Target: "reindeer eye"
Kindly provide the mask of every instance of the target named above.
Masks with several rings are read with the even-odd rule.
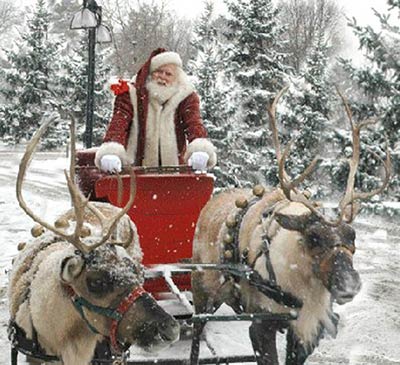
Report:
[[[307,238],[307,243],[309,244],[310,248],[314,248],[320,245],[321,240],[320,236],[316,233],[312,232]]]
[[[356,235],[355,231],[351,226],[347,225],[343,226],[342,235],[343,233],[343,239],[349,243],[353,243],[355,241]]]

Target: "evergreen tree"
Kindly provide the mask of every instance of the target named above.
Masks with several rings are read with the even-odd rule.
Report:
[[[272,162],[267,147],[271,145],[268,135],[267,107],[277,92],[284,86],[287,69],[284,63],[284,54],[280,51],[282,45],[278,41],[284,29],[277,21],[278,11],[270,0],[250,0],[246,1],[230,0],[227,3],[229,14],[227,18],[225,35],[227,40],[224,49],[226,55],[225,74],[231,77],[234,95],[231,103],[235,113],[230,119],[230,153],[229,157],[231,174],[238,185],[247,185],[260,182],[265,182],[265,169],[268,169]]]
[[[294,80],[288,93],[288,97],[283,100],[285,107],[279,123],[283,132],[281,138],[285,144],[294,139],[287,165],[287,170],[293,178],[304,171],[316,156],[324,157],[326,170],[329,164],[329,151],[328,146],[333,138],[330,118],[332,111],[332,103],[330,99],[333,93],[332,86],[329,81],[329,70],[328,66],[329,50],[322,34],[316,40],[304,67],[298,78]],[[267,179],[276,182],[277,170],[275,163],[273,168],[266,169]],[[318,194],[326,190],[326,186],[321,185],[322,179],[318,179],[315,189]],[[271,159],[275,152],[270,149]],[[319,173],[326,174],[325,170]]]
[[[70,50],[68,56],[63,58],[61,62],[64,72],[60,74],[60,81],[57,93],[59,95],[60,107],[64,110],[70,111],[74,116],[77,122],[78,133],[77,135],[78,139],[83,139],[85,129],[88,74],[88,48],[87,35],[85,34],[74,48]],[[112,96],[110,91],[107,87],[110,76],[110,66],[104,62],[108,52],[107,48],[103,49],[96,45],[94,100],[93,139],[93,144],[96,145],[100,144],[105,133],[105,129],[110,119],[112,106],[111,103]],[[68,119],[68,115],[64,115],[64,119]]]
[[[229,103],[229,96],[230,92],[226,83],[227,81],[224,75],[224,66],[225,64],[221,48],[221,44],[218,26],[218,21],[213,18],[214,5],[212,1],[205,1],[205,9],[194,29],[194,36],[192,42],[193,48],[197,50],[197,57],[189,64],[190,72],[194,75],[196,88],[201,100],[201,109],[202,117],[210,138],[218,150],[219,161],[217,166],[214,170],[216,177],[216,187],[228,186],[237,183],[231,178],[232,174],[229,167],[230,143],[229,137],[232,135],[229,132],[231,128],[229,121],[230,114]]]
[[[284,85],[284,75],[287,70],[283,62],[284,56],[280,51],[279,37],[285,29],[277,21],[278,10],[273,5],[272,0],[253,0],[249,1],[229,0],[227,4],[230,15],[228,19],[228,28],[226,35],[229,42],[227,50],[229,57],[227,61],[227,69],[238,83],[240,88],[239,95],[243,109],[244,122],[250,127],[265,126],[267,119],[265,109],[271,99]]]
[[[49,19],[50,15],[46,9],[45,0],[37,0],[35,10],[27,25],[28,31],[22,35],[22,40],[17,46],[17,50],[6,51],[10,68],[3,70],[2,75],[6,82],[5,88],[0,91],[4,97],[5,103],[0,110],[3,122],[0,128],[0,134],[6,142],[17,143],[24,139],[29,139],[38,127],[41,119],[44,114],[53,110],[49,102],[49,92],[56,81],[55,72],[57,68],[56,56],[59,45],[49,37]]]
[[[363,66],[354,66],[350,60],[341,60],[343,65],[356,85],[363,93],[364,97],[350,102],[355,119],[360,120],[376,116],[378,120],[375,130],[364,134],[362,141],[364,146],[367,145],[382,157],[385,146],[385,136],[388,136],[393,165],[393,171],[400,171],[400,151],[399,147],[400,132],[400,27],[394,24],[399,17],[400,5],[399,0],[388,0],[389,7],[387,15],[374,12],[380,22],[381,29],[378,31],[369,26],[359,26],[354,18],[349,24],[358,38],[360,45],[360,49],[364,51],[366,62]],[[365,149],[360,166],[360,171],[357,177],[357,185],[364,189],[370,189],[380,183],[380,179],[376,177],[379,171],[378,167],[382,163]],[[396,173],[392,178],[390,191],[392,196],[400,194],[400,176]]]
[[[205,9],[194,29],[194,36],[191,43],[192,47],[197,49],[197,57],[189,64],[190,72],[196,77],[195,86],[202,102],[202,117],[208,129],[212,129],[222,125],[223,121],[222,122],[219,109],[223,98],[223,93],[218,87],[217,83],[223,67],[219,42],[216,28],[214,26],[213,16],[214,4],[210,1],[205,1]]]

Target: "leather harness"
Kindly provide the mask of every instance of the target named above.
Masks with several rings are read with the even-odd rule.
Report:
[[[229,243],[224,246],[233,252],[232,257],[228,258],[222,254],[221,257],[221,262],[225,264],[243,264],[253,269],[245,276],[250,285],[255,287],[265,295],[280,304],[293,308],[302,308],[302,301],[290,293],[283,291],[279,285],[277,285],[276,277],[269,254],[270,243],[271,239],[265,231],[261,237],[262,243],[260,249],[253,262],[250,263],[248,259],[248,249],[244,250],[240,255],[239,242],[239,238],[240,230],[243,219],[251,207],[260,201],[262,197],[254,196],[250,202],[243,208],[239,212],[236,216],[236,226],[227,228],[229,233],[233,238],[233,242]],[[265,280],[254,268],[257,261],[261,256],[265,256],[265,263],[269,278]],[[274,204],[264,211],[262,215],[264,219],[270,219],[273,215],[276,205]],[[243,278],[239,275],[235,275],[230,272],[224,274],[225,280],[233,280],[236,284]],[[239,302],[241,297],[235,296]]]
[[[84,307],[90,311],[112,319],[109,338],[112,347],[115,353],[120,354],[124,351],[123,347],[127,347],[120,344],[117,339],[117,332],[118,326],[124,315],[129,309],[133,303],[143,295],[148,293],[141,286],[137,287],[132,290],[124,297],[116,308],[111,308],[98,306],[91,303],[86,299],[77,295],[71,286],[65,284],[64,289],[70,297],[74,306],[91,331],[96,334],[100,334],[100,332],[89,322],[84,313]]]

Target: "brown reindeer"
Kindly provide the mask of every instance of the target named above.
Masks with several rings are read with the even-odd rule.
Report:
[[[179,326],[172,316],[165,312],[142,287],[144,276],[136,227],[125,214],[132,205],[135,195],[135,181],[133,172],[131,176],[130,198],[123,209],[104,203],[91,203],[84,197],[74,183],[75,146],[72,142],[70,173],[65,172],[73,208],[51,224],[38,217],[30,208],[22,196],[22,187],[25,174],[39,139],[46,129],[49,122],[41,127],[32,139],[21,162],[17,182],[17,198],[22,209],[35,221],[48,230],[24,249],[15,260],[10,278],[8,294],[12,329],[32,340],[40,347],[40,353],[59,358],[64,365],[88,365],[93,356],[96,343],[107,338],[117,353],[133,344],[152,350],[176,341],[179,335]],[[73,141],[75,140],[72,126],[71,131]]]
[[[268,189],[258,186],[252,190],[240,189],[228,190],[212,198],[202,211],[197,224],[193,248],[193,263],[244,263],[254,270],[266,283],[273,285],[284,293],[290,293],[302,302],[302,307],[297,309],[297,318],[287,323],[269,320],[254,321],[250,327],[250,337],[258,364],[278,364],[276,345],[276,332],[288,326],[286,365],[302,365],[317,345],[323,331],[335,334],[338,317],[332,312],[332,301],[342,305],[352,300],[361,288],[360,276],[353,266],[352,258],[355,251],[355,231],[350,225],[355,215],[354,202],[366,199],[382,191],[388,183],[390,166],[389,154],[384,163],[386,174],[382,187],[371,192],[365,193],[354,192],[354,180],[359,160],[360,132],[370,121],[361,122],[356,126],[352,121],[350,109],[341,94],[352,129],[353,151],[346,191],[339,205],[338,219],[329,219],[322,214],[320,208],[297,188],[315,166],[317,159],[296,179],[290,180],[285,170],[285,162],[289,153],[290,145],[281,153],[276,125],[275,114],[276,105],[285,90],[281,90],[268,110],[279,167],[280,189]],[[237,312],[257,312],[288,313],[294,309],[262,293],[246,279],[231,276],[219,271],[204,270],[192,273],[192,285],[196,313],[213,313],[223,302],[229,305]],[[192,365],[198,361],[198,342],[194,342],[192,348]],[[204,324],[196,324],[194,333],[198,335],[202,331]]]

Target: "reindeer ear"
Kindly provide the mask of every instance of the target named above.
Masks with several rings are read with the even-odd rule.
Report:
[[[310,218],[310,214],[296,215],[289,215],[276,212],[274,216],[277,222],[284,228],[288,230],[303,232],[309,222]]]
[[[63,259],[61,266],[61,271],[60,276],[62,281],[69,283],[73,281],[77,276],[79,276],[82,271],[84,267],[84,261],[82,257],[78,255],[74,255],[76,256],[69,256]]]

